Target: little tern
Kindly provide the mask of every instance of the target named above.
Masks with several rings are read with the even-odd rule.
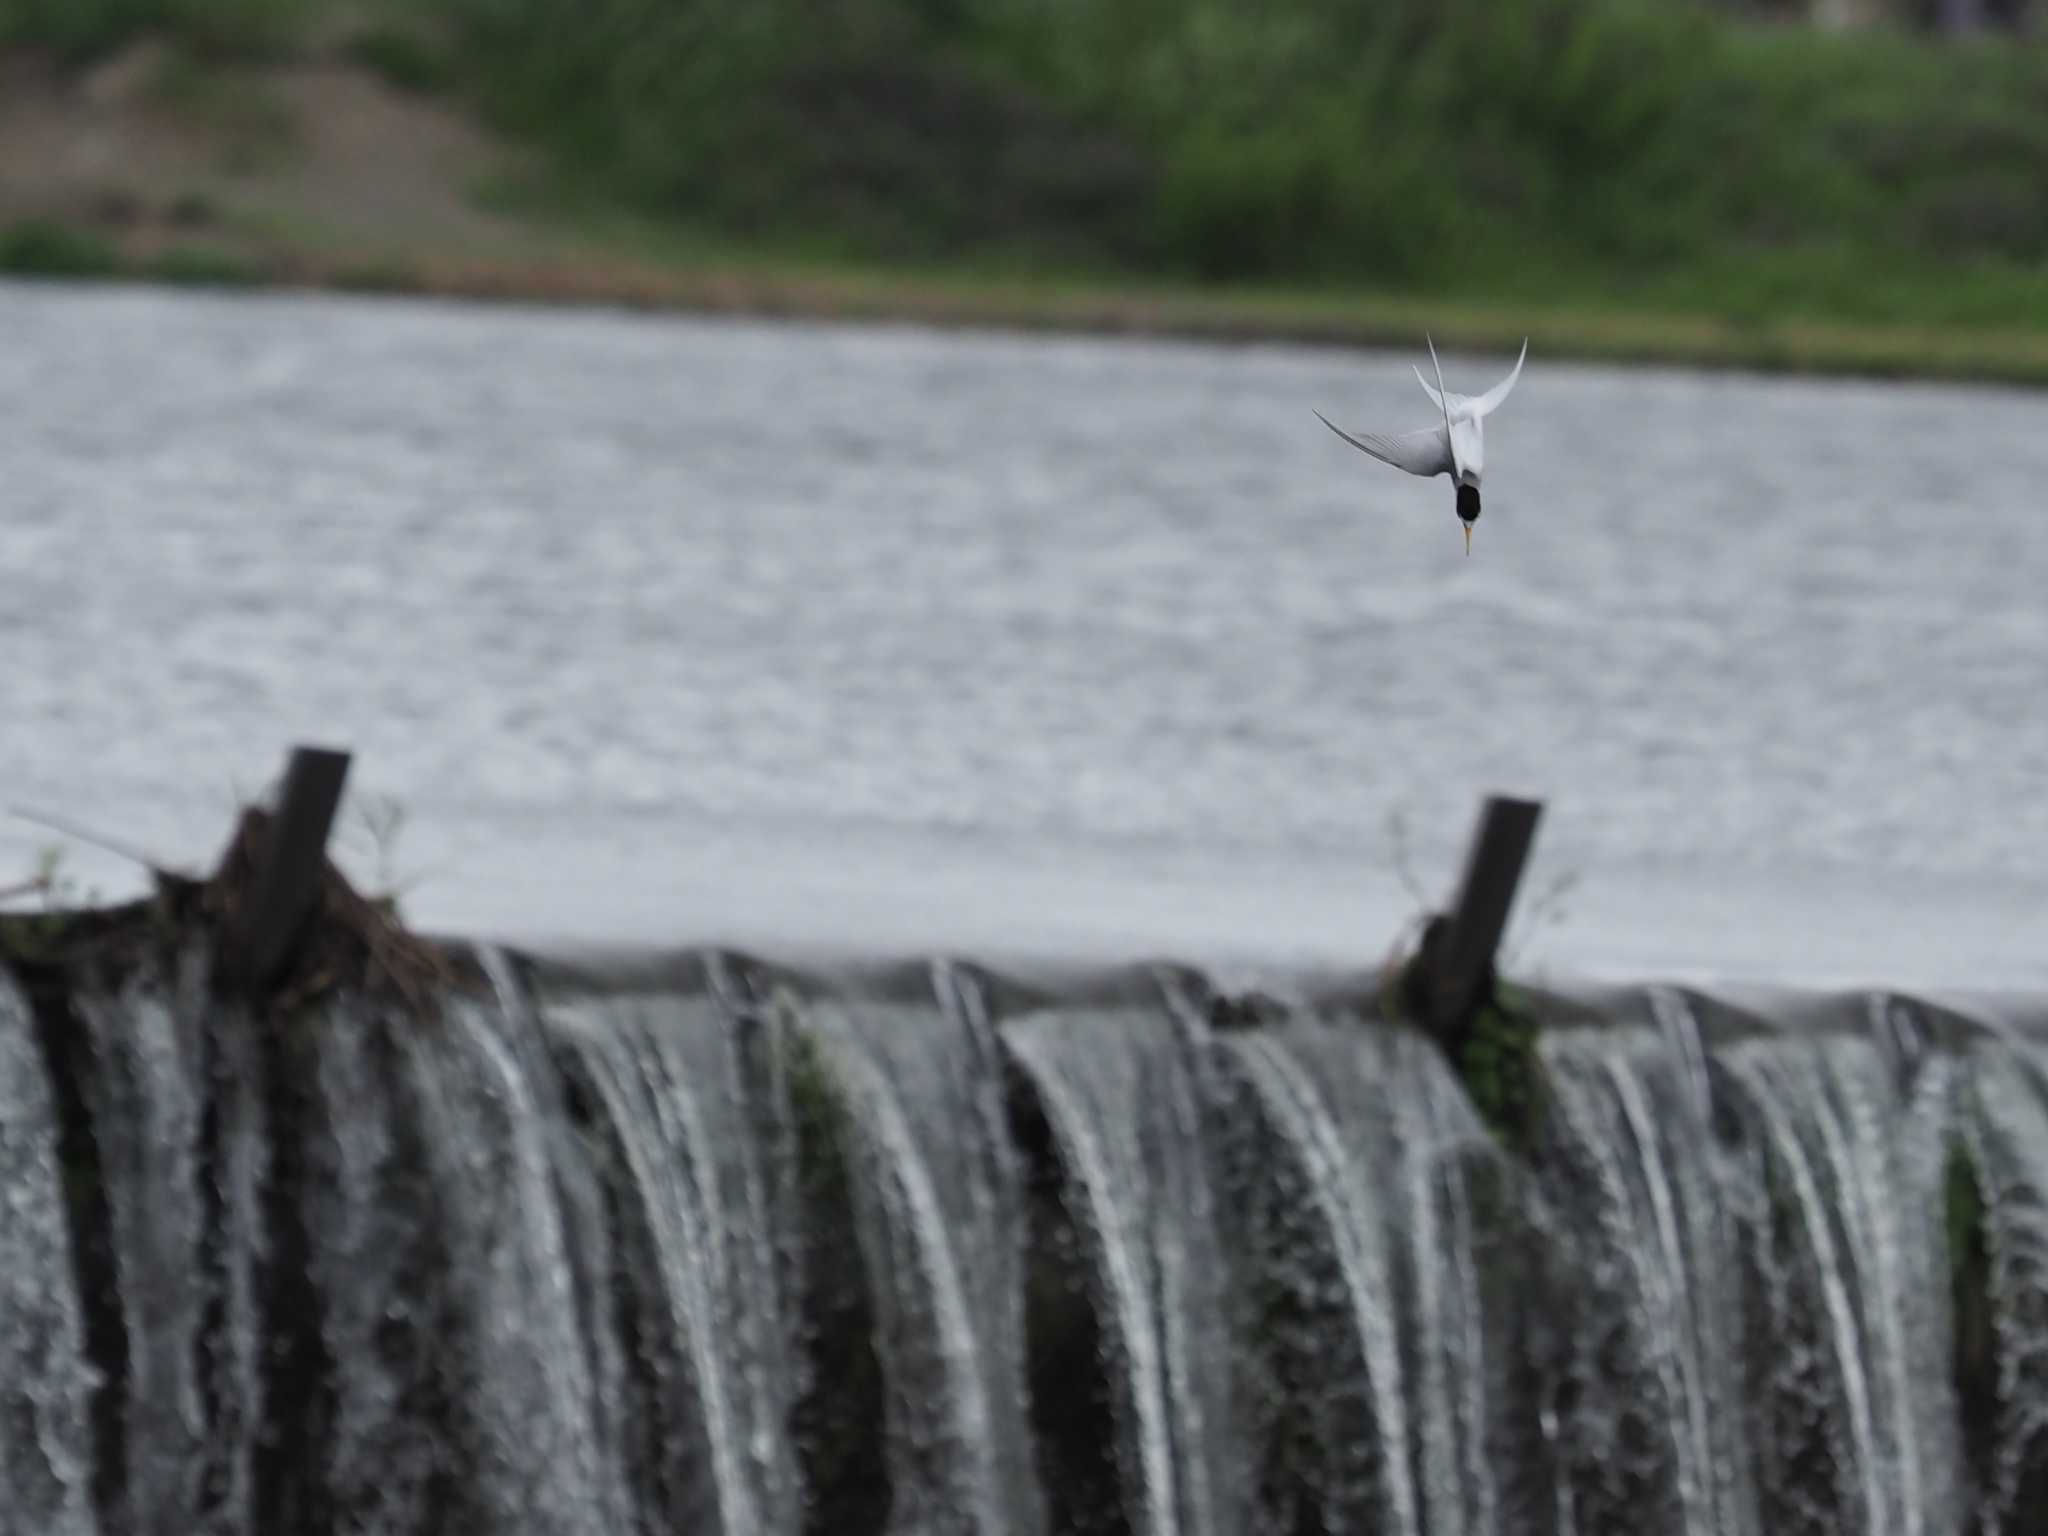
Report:
[[[1470,397],[1446,391],[1432,338],[1426,336],[1438,383],[1433,387],[1416,366],[1417,379],[1443,415],[1442,424],[1397,434],[1348,433],[1317,412],[1317,418],[1348,443],[1384,463],[1424,478],[1445,474],[1452,478],[1456,493],[1455,511],[1463,526],[1468,557],[1472,527],[1481,513],[1480,487],[1484,466],[1483,421],[1507,399],[1526,361],[1527,337],[1514,367],[1506,377],[1480,397]]]

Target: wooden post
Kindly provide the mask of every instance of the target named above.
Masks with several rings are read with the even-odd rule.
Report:
[[[243,915],[233,954],[243,983],[258,992],[276,979],[314,907],[326,861],[326,846],[340,801],[351,758],[347,752],[300,746],[291,753],[261,867],[254,879],[252,903]]]
[[[1495,796],[1486,800],[1473,841],[1461,887],[1451,912],[1432,921],[1418,959],[1418,1001],[1429,1029],[1443,1042],[1460,1041],[1484,999],[1495,955],[1530,851],[1541,810],[1540,802]]]

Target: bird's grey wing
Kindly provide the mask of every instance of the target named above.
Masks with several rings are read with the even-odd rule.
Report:
[[[1441,427],[1430,427],[1399,434],[1364,433],[1353,435],[1334,425],[1318,411],[1316,415],[1331,430],[1353,446],[1383,462],[1412,474],[1425,477],[1451,472],[1452,462],[1448,431]]]
[[[1424,391],[1435,405],[1447,415],[1464,414],[1473,403],[1469,397],[1445,390],[1441,390],[1420,373],[1419,366],[1415,366],[1414,371]]]
[[[1474,416],[1483,417],[1495,410],[1505,401],[1518,379],[1527,353],[1528,342],[1526,336],[1518,360],[1509,374],[1501,381],[1471,403],[1471,411]]]

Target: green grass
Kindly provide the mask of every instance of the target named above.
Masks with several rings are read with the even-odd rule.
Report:
[[[1755,329],[1793,317],[1850,326],[2042,328],[2048,313],[2048,47],[2001,40],[1939,46],[1904,36],[1752,28],[1680,0],[1270,0],[1256,8],[1207,0],[1048,5],[1039,0],[849,0],[818,26],[800,0],[590,0],[571,25],[561,0],[435,0],[465,42],[466,90],[502,124],[549,147],[589,202],[714,237],[812,260],[979,274],[1037,270],[1093,281],[1290,294],[1312,304],[1362,292],[1467,306],[1679,315]]]
[[[1048,266],[999,248],[948,259],[864,259],[826,242],[741,240],[697,224],[640,214],[582,188],[528,180],[482,188],[479,200],[556,233],[569,250],[663,274],[671,301],[684,306],[741,299],[737,307],[860,318],[889,316],[1036,327],[1409,346],[1426,328],[1451,345],[1511,351],[1526,334],[1543,356],[2048,383],[2048,313],[2042,287],[2024,267],[1986,262],[1976,269],[1893,271],[1865,290],[1830,284],[1833,265],[1786,256],[1717,273],[1604,283],[1560,272],[1541,282],[1522,272],[1494,290],[1276,281],[1204,282],[1188,278],[1134,277],[1108,264]]]
[[[261,284],[267,276],[261,264],[235,253],[203,246],[178,246],[164,251],[139,266],[138,274],[152,281],[176,285],[203,287],[249,287]]]
[[[0,42],[46,47],[73,61],[85,62],[105,54],[143,34],[171,35],[199,50],[222,56],[261,56],[291,46],[314,13],[329,7],[330,0],[0,0]]]
[[[1847,35],[1748,24],[1689,0],[1123,0],[617,0],[376,0],[346,46],[392,83],[449,97],[545,152],[551,176],[494,191],[492,201],[567,234],[584,259],[650,262],[685,295],[705,268],[750,268],[765,288],[901,309],[978,308],[991,319],[1125,321],[1142,312],[1188,330],[1405,340],[1421,326],[1488,345],[1537,334],[1551,352],[2042,378],[2048,366],[2048,45],[2000,38],[1943,43],[1879,30]],[[286,46],[330,0],[0,0],[0,35],[84,53],[151,26],[170,31],[201,61]]]
[[[349,39],[348,54],[396,88],[417,94],[432,95],[448,92],[458,83],[458,62],[448,46],[417,28],[391,20],[379,20]]]
[[[101,277],[113,274],[119,267],[119,254],[110,243],[95,235],[46,220],[26,220],[0,232],[0,274],[49,278]]]

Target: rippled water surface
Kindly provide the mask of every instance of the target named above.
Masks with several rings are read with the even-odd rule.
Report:
[[[1533,353],[1515,397],[1489,424],[1486,510],[1466,559],[1447,488],[1373,465],[1315,422],[1405,429],[1430,417],[1406,356],[766,324],[371,301],[0,285],[1,799],[198,861],[295,739],[352,746],[358,789],[397,798],[409,818],[387,859],[422,920],[557,935],[1211,949],[1374,959],[1412,903],[1395,870],[1405,857],[1434,899],[1454,870],[1476,796],[1499,789],[1548,800],[1536,885],[1576,876],[1574,902],[1529,925],[1528,952],[1572,964],[2048,977],[2048,402],[2030,393],[1571,367]],[[19,820],[0,827],[0,887],[50,835]],[[1450,355],[1449,384],[1477,393],[1508,360]],[[78,847],[70,867],[111,888],[124,866]],[[345,844],[367,879],[379,853],[358,819]]]

